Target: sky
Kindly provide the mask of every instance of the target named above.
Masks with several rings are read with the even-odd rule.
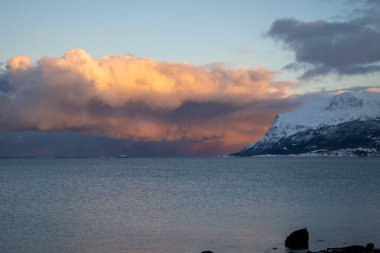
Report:
[[[277,114],[293,110],[312,93],[328,90],[347,89],[358,87],[380,87],[380,0],[345,0],[323,1],[312,0],[222,1],[201,0],[145,1],[22,1],[1,0],[0,49],[0,155],[17,156],[104,156],[123,154],[134,156],[211,156],[234,152],[263,136]]]

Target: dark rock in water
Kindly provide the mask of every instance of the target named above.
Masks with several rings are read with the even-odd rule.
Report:
[[[309,234],[306,228],[299,230],[293,232],[287,237],[285,241],[285,245],[287,248],[294,249],[306,249],[308,248]]]
[[[358,252],[362,253],[367,252],[366,249],[367,248],[362,246],[356,245],[352,245],[354,246],[350,246],[342,248],[342,252],[349,253],[360,253]]]
[[[342,252],[347,253],[360,253],[373,252],[374,248],[374,244],[372,243],[368,243],[366,247],[357,245],[350,246],[342,248],[341,247]]]
[[[372,243],[368,243],[366,246],[367,250],[371,251],[372,250],[374,249],[374,244]]]
[[[201,253],[214,253],[211,251],[204,251]]]

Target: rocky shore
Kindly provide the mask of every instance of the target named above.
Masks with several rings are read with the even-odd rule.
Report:
[[[328,248],[324,250],[314,252],[307,250],[309,246],[309,234],[306,228],[304,228],[293,232],[287,237],[285,241],[285,245],[287,248],[289,253],[295,250],[303,250],[307,253],[380,253],[380,249],[375,249],[374,244],[369,242],[366,246],[356,245],[338,248]]]
[[[314,252],[310,251],[307,251],[307,253],[380,253],[380,249],[375,249],[373,243],[368,243],[366,246],[354,245],[346,247],[340,248],[327,248],[329,249]]]
[[[372,249],[371,245],[374,246],[372,243],[370,243],[365,246],[355,245],[339,248],[328,248],[324,250],[316,251],[308,251],[297,250],[297,253],[303,252],[308,253],[380,253],[380,249],[376,249],[373,247]],[[284,253],[296,253],[291,249],[289,249],[289,250]],[[215,252],[209,251],[204,251],[201,253],[213,253]],[[275,247],[274,250],[275,251],[276,251]]]
[[[316,251],[312,251],[308,250],[309,246],[309,234],[306,228],[302,228],[304,229],[297,230],[291,233],[285,240],[285,246],[287,249],[285,253],[380,253],[380,249],[376,249],[374,243],[369,243],[365,246],[357,245],[348,246],[344,247],[328,248],[324,250]],[[201,253],[213,253],[215,252],[209,251],[204,251]],[[273,248],[274,252],[278,248]]]

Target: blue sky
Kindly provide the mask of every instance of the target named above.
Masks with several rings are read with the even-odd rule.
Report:
[[[285,17],[293,17],[304,20],[329,19],[343,11],[342,1],[288,0],[251,1],[212,1],[208,0],[184,1],[179,0],[165,1],[98,1],[2,1],[0,12],[3,21],[0,25],[2,40],[0,47],[0,61],[4,62],[11,57],[18,55],[29,55],[34,61],[44,56],[60,56],[67,50],[73,48],[83,48],[96,57],[107,54],[116,55],[129,53],[138,56],[144,56],[164,61],[180,62],[184,61],[199,65],[221,62],[239,67],[264,66],[279,70],[293,56],[276,45],[272,40],[264,37],[274,19]]]
[[[124,1],[120,0],[110,1],[101,0],[89,1],[56,1],[40,0],[32,1],[21,0],[17,1],[2,1],[0,11],[2,19],[0,26],[3,41],[0,45],[0,63],[17,55],[28,55],[35,61],[44,56],[61,56],[66,50],[74,48],[84,48],[93,56],[129,54],[141,57],[150,57],[159,61],[188,62],[197,65],[221,63],[234,67],[254,67],[261,66],[280,71],[279,79],[296,80],[297,73],[290,71],[281,71],[282,67],[291,62],[294,57],[292,53],[265,36],[273,22],[278,18],[291,17],[304,21],[323,20],[331,20],[346,13],[349,8],[347,1],[287,0],[270,0],[266,1],[246,0],[227,1],[201,0],[186,1],[182,0],[158,1],[151,0],[141,1]],[[376,76],[367,76],[359,78],[342,79],[332,78],[305,83],[299,90],[304,91],[333,86],[340,87],[349,85],[376,85]]]
[[[293,59],[293,54],[265,36],[272,23],[278,18],[291,17],[305,21],[322,20],[331,20],[347,12],[348,8],[347,1],[288,0],[276,1],[239,0],[233,1],[198,0],[188,1],[183,0],[107,1],[103,0],[81,1],[17,0],[19,1],[2,1],[0,11],[1,18],[0,31],[3,40],[0,46],[0,63],[17,55],[28,55],[35,61],[44,56],[60,56],[67,50],[73,48],[84,48],[95,57],[106,55],[132,54],[136,56],[147,57],[162,61],[181,62],[185,61],[197,65],[203,65],[215,63],[222,63],[235,67],[251,67],[262,66],[279,70]],[[329,79],[313,83],[318,87],[342,83],[352,85],[374,84],[374,77],[367,77],[360,79],[346,80]],[[279,78],[295,79],[297,75],[293,72],[282,71]],[[309,83],[303,86],[310,90],[313,86]]]

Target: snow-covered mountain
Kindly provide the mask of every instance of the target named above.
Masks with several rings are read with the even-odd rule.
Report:
[[[249,145],[239,152],[231,154],[237,156],[303,154],[362,154],[366,153],[370,154],[380,154],[380,92],[357,91],[353,92],[326,93],[324,94],[311,96],[308,101],[294,111],[278,115],[271,127],[260,141]]]

